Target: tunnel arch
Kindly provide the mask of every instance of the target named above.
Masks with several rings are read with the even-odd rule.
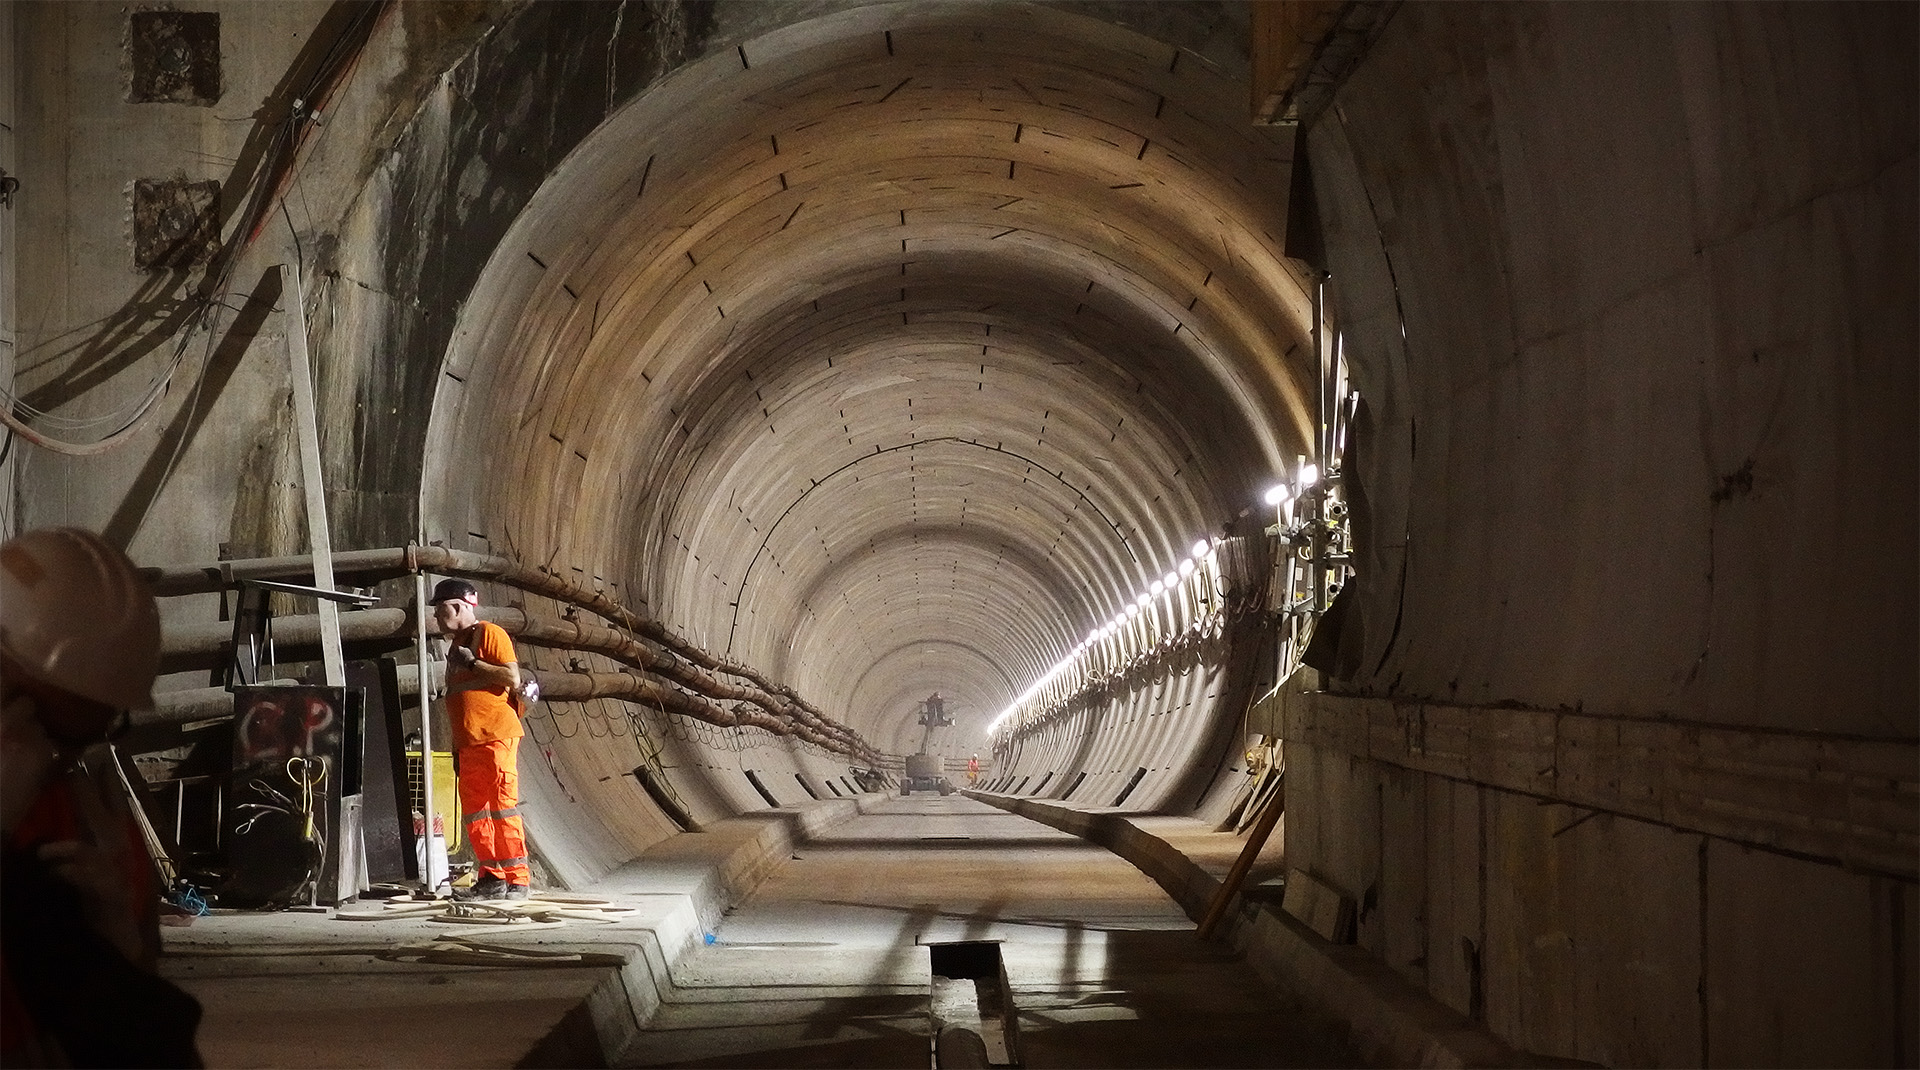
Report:
[[[1307,436],[1306,283],[1281,253],[1286,146],[1247,123],[1239,87],[1195,55],[1084,13],[1024,5],[878,5],[856,7],[771,31],[688,64],[609,117],[546,178],[483,268],[451,337],[429,427],[420,512],[425,531],[497,531],[518,555],[602,577],[698,644],[776,672],[828,712],[876,741],[911,737],[909,698],[934,690],[1002,703],[1182,558],[1194,538],[1224,529]],[[892,687],[859,682],[915,644],[976,654],[937,660],[958,677],[942,687],[920,672]],[[826,606],[819,595],[862,546],[890,538],[892,548]],[[972,530],[1018,549],[1008,574]],[[937,573],[947,592],[918,590]]]
[[[1001,724],[986,796],[1151,864],[1220,869],[1220,853],[1103,836],[1099,829],[1244,826],[1285,798],[1283,865],[1353,905],[1348,978],[1409,981],[1436,1022],[1475,1018],[1483,1039],[1591,1064],[1904,1065],[1916,1049],[1915,866],[1916,224],[1918,7],[1880,4],[1276,4],[1046,0],[955,5],[820,1],[194,3],[222,25],[217,106],[126,99],[138,11],[98,1],[0,4],[0,40],[11,41],[0,274],[19,440],[0,452],[8,532],[72,523],[98,530],[156,577],[167,671],[120,751],[176,807],[208,767],[216,829],[232,695],[218,686],[240,577],[320,582],[315,506],[326,503],[338,583],[373,583],[378,604],[343,621],[343,655],[391,660],[416,691],[413,570],[471,572],[555,694],[644,694],[682,714],[605,696],[547,703],[520,752],[540,885],[584,892],[623,869],[683,876],[698,845],[873,807],[918,818],[945,805],[885,799],[835,751],[727,720],[782,701],[723,682],[775,676],[893,750],[915,746],[914,706],[935,687],[973,707],[1083,658]],[[1355,574],[1327,674],[1264,690],[1274,646],[1240,626],[1277,607],[1242,603],[1273,519],[1255,495],[1301,436],[1306,291],[1276,248],[1313,256],[1363,409],[1339,474],[1352,506]],[[206,267],[130,270],[152,233],[138,191],[152,181],[213,193]],[[858,484],[810,493],[742,584],[762,530],[818,476],[855,457],[941,435],[1006,444],[1058,478],[911,447],[854,466]],[[1123,622],[1108,615],[1203,531],[1213,538],[1209,582]],[[323,672],[320,616],[280,599],[285,674]],[[1226,908],[1284,970],[1310,951],[1260,914]],[[1327,995],[1359,1030],[1399,1021],[1363,1012],[1319,970],[1296,990]],[[741,666],[686,672],[726,636],[737,602]],[[316,419],[293,418],[303,311]],[[421,696],[389,727],[442,727]],[[1295,43],[1266,19],[1327,16]],[[1192,908],[1206,887],[1174,873],[1164,886]],[[1247,104],[1287,121],[1298,130],[1250,129]],[[829,778],[860,799],[807,800]]]

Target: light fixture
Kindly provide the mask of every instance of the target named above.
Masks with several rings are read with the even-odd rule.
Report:
[[[1190,558],[1180,562],[1178,569],[1179,575],[1183,577],[1191,575],[1195,570],[1196,567],[1194,561]]]
[[[1287,487],[1283,484],[1279,484],[1268,489],[1263,496],[1267,505],[1277,507],[1290,497]]]
[[[1160,579],[1155,579],[1149,586],[1148,597],[1157,596],[1164,590],[1166,585],[1164,581]]]
[[[1125,617],[1130,618],[1134,616],[1139,612],[1140,606],[1133,603],[1129,603],[1124,610]]]
[[[1208,539],[1201,539],[1195,543],[1192,549],[1192,557],[1197,560],[1205,557],[1212,547]]]
[[[1299,470],[1299,480],[1302,487],[1309,487],[1315,485],[1319,478],[1319,468],[1313,464],[1305,464]]]
[[[1165,588],[1171,589],[1178,584],[1181,574],[1176,571],[1171,571],[1162,578],[1161,582]]]

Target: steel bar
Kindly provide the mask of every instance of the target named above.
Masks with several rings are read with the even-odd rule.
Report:
[[[426,623],[428,599],[425,573],[415,571],[413,613],[416,671],[413,677],[421,715],[418,719],[422,768],[422,823],[418,871],[423,888],[430,892],[438,887],[442,875],[435,865],[435,821],[439,817],[435,797],[435,772],[432,741],[432,717],[428,714],[431,698],[431,686]]]
[[[330,591],[336,590],[333,573],[331,543],[318,438],[311,366],[308,352],[303,285],[297,252],[288,267],[291,289],[285,313],[289,320],[286,331],[294,416],[309,539],[314,561],[314,586]],[[324,675],[327,686],[339,687],[345,684],[344,663],[338,629],[338,607],[332,600],[323,598],[318,602]]]

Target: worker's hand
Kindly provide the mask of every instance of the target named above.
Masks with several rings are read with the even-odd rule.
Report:
[[[449,666],[460,669],[470,668],[477,660],[471,649],[461,645],[454,645],[449,648],[447,659]]]

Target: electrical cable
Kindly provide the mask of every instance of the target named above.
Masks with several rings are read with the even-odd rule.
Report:
[[[9,389],[0,389],[0,423],[11,433],[51,451],[71,456],[94,456],[123,445],[144,427],[167,393],[191,343],[194,330],[203,324],[211,308],[223,304],[229,293],[234,265],[257,237],[273,201],[280,200],[288,182],[298,178],[302,169],[296,162],[308,128],[321,124],[311,118],[330,102],[358,64],[366,40],[360,31],[387,8],[383,0],[363,7],[332,44],[302,93],[274,130],[248,194],[248,203],[228,245],[216,252],[213,277],[204,281],[179,331],[175,351],[136,402],[108,414],[76,420],[38,410]],[[70,442],[34,428],[27,421],[51,422],[65,430],[79,430],[108,423],[130,409],[131,413],[112,433],[91,442]],[[350,55],[343,53],[349,41],[357,40]],[[307,102],[318,98],[321,107],[306,108]]]

